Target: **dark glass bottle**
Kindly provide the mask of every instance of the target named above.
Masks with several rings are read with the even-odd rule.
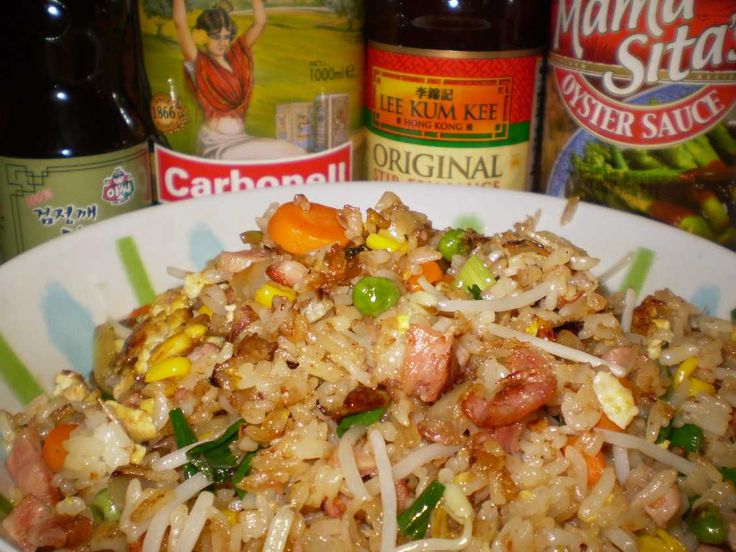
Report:
[[[135,102],[143,100],[131,97],[141,84],[137,79],[140,50],[130,41],[135,37],[130,0],[27,0],[0,12],[0,26],[3,30],[3,47],[0,51],[0,164],[0,242],[3,260],[44,241],[95,221],[150,204],[150,164],[148,150],[148,129]]]
[[[366,92],[369,179],[433,181],[519,189],[531,188],[536,156],[534,140],[541,110],[541,74],[547,39],[549,8],[547,0],[373,0],[367,3],[366,32],[369,41]]]

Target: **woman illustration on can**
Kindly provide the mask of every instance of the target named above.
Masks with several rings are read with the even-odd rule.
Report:
[[[281,140],[246,135],[244,118],[247,112],[254,81],[252,48],[264,30],[267,18],[263,0],[252,0],[253,22],[247,30],[238,36],[236,25],[225,7],[207,8],[198,16],[194,28],[207,32],[207,41],[204,50],[198,49],[186,20],[186,9],[185,0],[173,0],[172,11],[179,44],[184,58],[185,78],[204,114],[205,120],[198,132],[197,149],[199,154],[207,158],[229,160],[263,160],[299,156],[306,151],[297,145]]]

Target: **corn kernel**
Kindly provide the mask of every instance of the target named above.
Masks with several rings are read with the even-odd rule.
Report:
[[[535,318],[534,320],[525,330],[526,333],[532,336],[536,336],[538,332],[539,328],[538,322]]]
[[[290,301],[296,301],[296,293],[290,288],[273,283],[265,283],[256,292],[254,297],[257,302],[265,307],[271,308],[274,297],[284,297]]]
[[[382,229],[377,233],[369,234],[366,240],[366,245],[373,250],[387,250],[391,252],[397,252],[395,251],[405,252],[408,250],[407,243],[396,240],[388,231]]]
[[[453,482],[459,485],[461,485],[469,482],[471,478],[471,476],[470,472],[466,471],[458,473],[459,474],[454,475]]]
[[[642,535],[637,539],[638,543],[638,548],[639,552],[669,552],[664,543],[659,539],[654,536],[650,535]]]
[[[214,311],[212,311],[212,309],[205,305],[203,305],[197,310],[198,314],[203,314],[211,318],[211,317],[214,313]]]
[[[650,535],[643,535],[637,538],[639,552],[687,552],[686,548],[679,540],[672,536],[662,529],[657,529],[656,536]]]
[[[716,391],[715,387],[711,384],[697,378],[692,377],[689,378],[688,397],[693,397],[702,394],[715,395]]]
[[[676,387],[682,384],[684,381],[690,377],[697,367],[698,362],[697,357],[690,357],[681,363],[675,373],[673,382]]]
[[[432,514],[431,527],[431,536],[434,538],[447,538],[449,535],[449,529],[447,521],[447,512],[443,506],[440,503],[434,510]]]
[[[233,526],[237,524],[238,522],[238,517],[237,513],[227,509],[221,509],[220,511],[227,519],[230,525]]]
[[[159,381],[173,377],[182,377],[189,373],[192,364],[188,358],[179,356],[174,356],[151,365],[145,377],[145,382],[149,383]]]
[[[147,413],[147,414],[152,415],[154,410],[154,406],[155,402],[153,398],[149,398],[141,401],[139,405],[140,409]]]
[[[410,316],[406,315],[397,315],[396,320],[397,328],[401,331],[405,331],[409,329],[410,323]]]
[[[669,548],[670,552],[687,552],[686,548],[682,542],[662,529],[657,529],[657,535]]]
[[[151,366],[170,357],[179,356],[188,351],[193,345],[193,340],[184,330],[168,338],[156,347],[152,353],[149,362]]]
[[[147,448],[139,444],[135,443],[133,452],[131,453],[130,462],[133,464],[140,464],[147,452]]]
[[[204,336],[207,330],[207,326],[203,324],[195,323],[189,325],[184,328],[184,333],[194,340],[198,340]]]

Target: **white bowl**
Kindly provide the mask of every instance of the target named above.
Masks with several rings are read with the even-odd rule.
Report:
[[[539,228],[558,232],[602,260],[594,272],[598,275],[640,247],[654,252],[652,262],[639,296],[666,287],[715,315],[727,318],[736,304],[736,254],[707,241],[647,219],[588,204],[580,204],[571,222],[561,227],[560,220],[565,204],[561,199],[535,194],[464,187],[369,182],[258,190],[181,202],[147,209],[106,221],[48,242],[0,266],[0,403],[5,408],[18,408],[42,388],[49,388],[54,374],[63,369],[72,369],[88,376],[92,365],[92,337],[94,326],[110,318],[120,318],[155,294],[181,283],[167,273],[167,266],[200,270],[206,261],[224,249],[241,249],[240,232],[256,228],[254,219],[262,214],[270,203],[290,200],[296,193],[304,193],[311,200],[335,206],[350,204],[365,208],[374,205],[385,190],[395,191],[409,207],[428,214],[436,227],[471,223],[487,234],[503,230],[540,210]],[[619,289],[626,274],[626,268],[606,282],[610,289]]]
[[[48,242],[0,266],[0,403],[4,409],[18,409],[43,388],[49,389],[55,373],[68,368],[89,376],[92,364],[92,338],[94,326],[110,318],[120,318],[156,294],[181,283],[165,270],[171,266],[190,270],[199,269],[223,249],[241,249],[240,232],[256,228],[254,219],[262,214],[271,202],[289,201],[296,193],[304,193],[310,200],[335,206],[349,204],[365,208],[373,206],[385,190],[395,191],[410,208],[428,214],[436,227],[471,225],[486,233],[501,231],[540,210],[539,228],[557,232],[602,260],[593,273],[600,274],[640,247],[653,252],[650,269],[639,275],[640,296],[665,286],[714,315],[728,317],[736,304],[736,253],[658,222],[589,204],[580,204],[571,222],[562,227],[560,221],[566,201],[543,195],[463,187],[369,182],[270,189],[225,195],[154,207],[106,221]],[[618,290],[626,279],[626,267],[606,282],[609,289]],[[16,550],[0,541],[0,551]]]

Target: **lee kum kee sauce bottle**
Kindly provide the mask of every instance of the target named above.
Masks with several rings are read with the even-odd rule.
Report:
[[[539,105],[540,78],[548,23],[548,2],[544,0],[373,0],[367,3],[366,24],[368,43],[366,79],[367,175],[370,180],[424,181],[518,189],[531,188],[534,169],[534,141]]]
[[[0,11],[3,46],[0,52],[0,193],[0,260],[6,260],[40,243],[96,221],[150,204],[150,164],[147,129],[135,106],[131,92],[138,83],[133,77],[136,67],[135,50],[130,42],[133,22],[129,0],[25,0]]]

